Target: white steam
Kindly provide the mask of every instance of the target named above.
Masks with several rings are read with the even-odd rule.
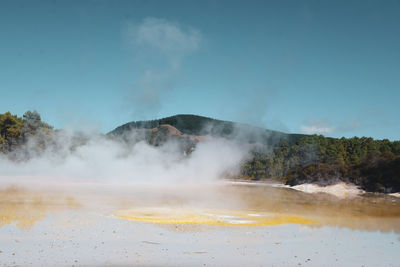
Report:
[[[186,58],[200,49],[204,39],[200,31],[194,28],[161,18],[148,17],[137,23],[130,22],[126,26],[123,35],[132,51],[135,59],[135,70],[138,74],[132,82],[124,99],[126,103],[126,108],[133,112],[135,117],[150,118],[158,115],[158,112],[162,107],[164,99],[175,90],[182,74],[181,70]]]
[[[69,133],[63,131],[53,136],[51,141],[47,142],[45,151],[33,149],[38,144],[31,142],[16,154],[16,159],[12,160],[5,156],[0,157],[0,175],[4,177],[31,176],[54,179],[73,179],[83,181],[90,181],[145,184],[197,183],[206,183],[218,180],[220,178],[236,174],[242,162],[247,157],[247,151],[236,143],[222,139],[211,139],[198,143],[194,151],[189,155],[184,155],[177,142],[171,141],[165,143],[161,146],[156,147],[148,144],[144,141],[135,142],[131,144],[100,135],[85,136],[80,144],[76,139],[77,134]],[[18,160],[22,155],[30,154],[29,159]]]
[[[148,45],[154,47],[167,54],[180,55],[190,53],[198,49],[201,43],[202,37],[199,31],[191,27],[187,29],[182,28],[180,25],[164,19],[149,17],[143,20],[141,24],[131,24],[128,33],[132,41],[140,45]]]

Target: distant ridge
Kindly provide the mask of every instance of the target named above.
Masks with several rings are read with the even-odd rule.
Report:
[[[107,134],[109,135],[116,136],[120,136],[134,130],[141,129],[152,129],[166,124],[174,127],[184,134],[200,136],[208,135],[229,138],[235,138],[241,141],[252,143],[260,142],[266,145],[276,144],[283,140],[287,140],[290,142],[298,140],[300,138],[306,136],[301,134],[289,134],[277,131],[262,128],[241,123],[220,120],[202,116],[189,114],[179,114],[173,116],[162,118],[157,120],[139,121],[133,121],[122,125]]]
[[[218,141],[219,137],[233,141],[239,148],[249,152],[249,158],[240,164],[240,170],[236,178],[254,180],[272,179],[281,181],[289,185],[310,184],[316,184],[321,186],[332,185],[340,182],[351,183],[368,192],[400,193],[400,141],[376,140],[367,137],[339,138],[325,137],[321,135],[312,135],[290,134],[261,128],[241,123],[220,120],[189,114],[182,114],[156,120],[132,122],[120,126],[109,133],[107,140],[119,142],[129,148],[140,142],[144,142],[154,147],[161,146],[171,141],[176,149],[180,152],[183,158],[191,155],[198,145],[207,140],[211,142]],[[0,156],[7,158],[12,161],[24,161],[40,155],[44,152],[51,151],[56,152],[64,148],[64,144],[60,145],[69,134],[64,135],[62,130],[53,130],[53,127],[42,121],[39,113],[35,111],[27,111],[21,118],[8,112],[0,115]],[[92,136],[77,132],[66,142],[71,152],[78,147],[87,145]],[[29,142],[34,145],[25,146]],[[94,137],[93,141],[100,140]]]

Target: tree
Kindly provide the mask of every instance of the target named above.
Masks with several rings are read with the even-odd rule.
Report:
[[[22,120],[15,115],[13,115],[9,112],[4,113],[6,114],[0,114],[0,138],[1,136],[0,145],[0,150],[5,151],[9,151],[20,142],[21,136],[21,129],[23,124]]]
[[[24,113],[23,118],[22,136],[25,142],[30,136],[33,136],[43,129],[48,130],[52,129],[52,127],[46,123],[42,122],[40,114],[36,111],[28,111]]]

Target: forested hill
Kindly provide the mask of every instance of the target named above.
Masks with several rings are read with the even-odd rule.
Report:
[[[158,127],[161,125],[167,124],[174,127],[184,134],[200,136],[208,135],[218,137],[233,138],[239,141],[251,143],[261,143],[265,145],[275,145],[285,140],[291,143],[305,136],[301,134],[289,134],[277,131],[270,130],[245,124],[228,121],[219,120],[196,115],[185,114],[182,114],[155,120],[130,122],[120,126],[113,130],[107,135],[119,136],[137,129],[150,129]]]
[[[123,125],[110,132],[110,136],[122,136],[127,133],[140,129],[152,129],[167,124],[171,125],[183,133],[190,135],[209,135],[235,139],[243,142],[261,144],[262,149],[253,145],[252,156],[248,161],[243,163],[239,177],[243,179],[258,180],[273,178],[291,185],[306,183],[313,183],[323,185],[333,184],[341,181],[354,183],[366,191],[377,192],[400,192],[400,141],[376,140],[367,137],[339,138],[332,138],[314,135],[289,134],[264,129],[243,124],[192,115],[178,115],[157,120],[132,122]]]
[[[123,125],[110,132],[106,138],[127,142],[145,141],[151,145],[158,146],[171,139],[178,140],[185,155],[189,155],[196,147],[197,143],[204,140],[203,135],[208,135],[234,139],[235,141],[249,146],[252,157],[242,164],[240,173],[237,178],[256,180],[273,178],[291,185],[306,183],[313,183],[323,185],[331,184],[341,181],[354,183],[366,191],[375,192],[400,192],[400,141],[376,140],[367,137],[339,138],[331,138],[315,135],[288,134],[243,124],[192,115],[178,115],[157,120],[132,122]],[[61,130],[55,130],[49,125],[42,121],[40,115],[36,112],[27,111],[21,118],[8,112],[0,115],[0,153],[15,159],[15,152],[25,160],[39,154],[49,148],[56,150],[61,137],[53,138]],[[89,137],[77,135],[72,141],[72,150],[76,147],[85,144]],[[138,135],[129,135],[136,131]]]
[[[350,182],[359,186],[366,191],[377,192],[400,192],[400,141],[378,140],[365,137],[360,138],[356,137],[350,138],[329,138],[322,136],[313,135],[304,137],[290,144],[284,140],[269,153],[264,153],[254,152],[252,158],[242,165],[242,176],[251,179],[257,179],[273,178],[281,180],[290,185],[294,185],[306,183],[311,183],[325,185],[333,184],[339,181]]]

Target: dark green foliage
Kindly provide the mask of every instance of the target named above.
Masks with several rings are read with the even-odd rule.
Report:
[[[400,192],[400,155],[397,155],[389,151],[386,151],[382,153],[374,153],[370,155],[366,158],[358,165],[354,169],[357,173],[357,177],[360,177],[360,181],[354,181],[359,182],[363,189],[368,191],[381,192]]]
[[[327,138],[323,136],[311,135],[313,136],[306,136],[291,144],[284,141],[277,145],[271,153],[265,154],[253,153],[252,159],[245,163],[242,168],[242,176],[255,179],[268,178],[275,178],[283,180],[290,185],[294,185],[304,183],[314,183],[322,185],[328,185],[339,181],[352,182],[368,191],[380,191],[387,192],[400,191],[400,159],[399,141],[379,140],[364,137],[360,138],[356,137],[348,139],[344,138],[339,139],[333,138]]]
[[[0,151],[4,152],[10,151],[15,147],[21,142],[22,134],[21,130],[23,125],[23,120],[15,115],[13,115],[9,112],[4,113],[0,115]]]
[[[122,136],[133,130],[142,129],[152,129],[164,124],[168,124],[176,128],[184,134],[195,135],[209,135],[219,137],[231,138],[246,143],[261,143],[265,145],[274,145],[283,140],[287,140],[289,142],[293,142],[306,135],[296,134],[288,134],[276,131],[269,130],[244,124],[227,121],[218,120],[201,116],[184,114],[182,115],[177,115],[156,120],[131,122],[118,127],[109,133],[107,135],[116,136]]]
[[[301,184],[306,183],[310,183],[317,184],[323,186],[333,184],[339,181],[345,180],[346,169],[344,165],[338,164],[316,163],[312,163],[307,165],[297,167],[288,171],[285,177],[286,184],[293,185]]]
[[[253,148],[252,157],[241,166],[241,177],[256,180],[269,178],[280,179],[288,184],[313,183],[324,185],[335,183],[339,181],[352,182],[368,191],[382,191],[389,192],[399,190],[398,184],[400,180],[399,172],[400,141],[392,142],[388,140],[376,140],[366,137],[342,138],[338,139],[315,135],[305,135],[287,134],[242,124],[192,115],[178,115],[157,120],[133,122],[120,126],[108,134],[114,136],[122,136],[134,129],[155,128],[163,124],[170,124],[185,134],[198,135],[208,135],[233,139],[241,143],[252,144]]]
[[[231,122],[222,121],[200,116],[192,115],[178,115],[164,118],[158,120],[144,121],[130,122],[118,127],[109,134],[116,135],[123,133],[121,132],[128,131],[134,129],[138,129],[142,128],[149,129],[155,128],[159,126],[164,124],[168,124],[176,128],[182,132],[182,133],[194,135],[200,135],[207,130],[207,125],[215,124],[214,125],[219,127],[221,132],[228,134],[232,132],[233,128],[233,123]]]
[[[22,130],[24,135],[33,135],[39,131],[43,129],[52,129],[53,127],[44,122],[41,121],[41,119],[40,114],[36,111],[28,111],[24,113],[23,118],[23,128]]]
[[[400,192],[400,156],[390,152],[384,152],[382,153],[374,153],[369,155],[358,164],[344,164],[340,165],[336,164],[315,163],[304,166],[300,166],[292,170],[289,170],[286,176],[286,184],[293,185],[305,183],[314,183],[322,185],[332,184],[338,181],[350,182],[360,186],[364,190],[372,192]]]
[[[42,122],[39,113],[35,111],[27,111],[23,116],[23,118],[19,118],[17,115],[13,115],[9,112],[0,115],[0,152],[9,152],[13,151],[17,148],[24,144],[30,139],[35,139],[37,146],[43,148],[45,140],[50,138],[50,134],[52,131],[52,127],[46,123]]]
[[[241,177],[256,180],[270,178],[278,179],[292,185],[304,183],[314,183],[322,185],[327,185],[340,181],[351,182],[368,191],[377,192],[400,192],[400,141],[376,140],[366,137],[342,138],[338,139],[315,135],[307,135],[287,134],[242,124],[192,115],[177,115],[158,120],[133,122],[121,126],[109,133],[109,136],[126,138],[137,138],[146,140],[153,145],[159,145],[172,138],[178,140],[187,154],[194,149],[197,141],[192,140],[186,135],[208,135],[233,139],[240,143],[249,144],[252,148],[252,157],[241,166]],[[47,145],[52,143],[52,137],[55,132],[49,125],[41,121],[40,115],[35,111],[28,111],[20,118],[8,112],[0,115],[0,152],[8,153],[29,142],[30,146],[26,153],[40,153]],[[168,124],[176,128],[185,135],[179,135],[169,134],[168,128],[160,125]],[[136,134],[134,137],[130,137],[128,133],[134,130]],[[151,131],[143,129],[152,129],[157,128]]]
[[[42,121],[40,115],[37,111],[28,111],[24,113],[23,118],[22,137],[24,142],[28,141],[29,138],[34,145],[31,149],[40,151],[44,149],[46,142],[50,141],[53,127]]]

